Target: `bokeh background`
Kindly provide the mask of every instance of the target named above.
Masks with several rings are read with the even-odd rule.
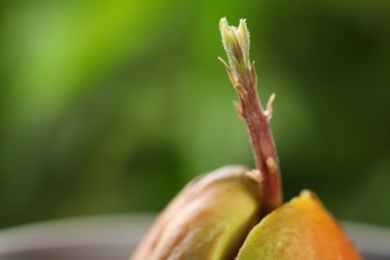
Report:
[[[237,117],[231,101],[238,99],[217,56],[225,57],[218,29],[219,18],[226,17],[231,24],[238,24],[239,18],[246,18],[251,35],[251,58],[256,60],[261,98],[264,104],[272,92],[276,93],[272,126],[280,158],[286,200],[296,195],[305,187],[315,191],[335,216],[341,219],[390,226],[390,1],[377,0],[365,1],[344,0],[298,1],[213,1],[203,0],[187,2],[178,0],[150,1],[133,0],[57,1],[42,0],[26,1],[2,0],[0,8],[0,228],[53,219],[102,214],[159,211],[185,183],[195,176],[227,164],[254,165],[244,123]]]

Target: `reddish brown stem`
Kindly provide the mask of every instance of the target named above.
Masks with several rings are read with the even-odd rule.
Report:
[[[237,111],[245,121],[250,135],[252,147],[257,168],[260,172],[262,181],[260,182],[261,198],[263,205],[263,215],[267,214],[282,204],[282,193],[277,155],[268,122],[271,115],[272,96],[266,111],[263,111],[257,93],[257,79],[254,64],[250,65],[249,50],[250,46],[249,33],[245,20],[241,19],[239,27],[229,26],[226,19],[222,18],[220,22],[220,28],[223,44],[227,54],[229,62],[229,66],[221,59],[228,73],[230,79],[238,93],[240,100],[240,104],[235,103]]]
[[[263,215],[267,214],[282,204],[282,194],[279,167],[277,154],[271,133],[268,121],[271,111],[264,112],[258,97],[257,90],[257,77],[253,63],[251,70],[243,74],[239,73],[235,74],[236,83],[237,83],[235,87],[239,93],[240,100],[240,104],[236,104],[237,110],[240,115],[244,120],[247,126],[250,137],[256,165],[262,177],[262,200],[264,204],[263,209]]]

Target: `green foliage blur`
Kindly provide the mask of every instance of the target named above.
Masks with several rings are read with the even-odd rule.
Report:
[[[286,201],[304,188],[313,189],[337,218],[390,226],[390,1],[377,0],[365,1],[340,0],[302,1],[221,1],[139,0],[51,1],[47,0],[19,1],[3,0],[0,4],[0,228],[37,221],[85,215],[158,211],[193,177],[227,164],[243,164],[253,167],[252,155],[244,123],[236,114],[231,102],[238,98],[217,55],[225,58],[218,29],[219,19],[226,16],[230,24],[238,25],[239,18],[246,18],[251,35],[251,59],[256,60],[261,100],[264,104],[273,91],[277,94],[271,123],[280,159]]]

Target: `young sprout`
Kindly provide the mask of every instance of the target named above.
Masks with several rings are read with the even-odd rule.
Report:
[[[255,70],[254,61],[252,64],[249,57],[250,43],[249,33],[245,20],[241,19],[238,28],[233,26],[229,26],[226,19],[222,18],[220,21],[220,30],[222,38],[222,42],[228,58],[228,65],[223,59],[219,58],[225,66],[231,81],[238,94],[240,102],[234,103],[238,114],[243,118],[247,126],[250,137],[255,160],[257,168],[262,180],[261,184],[261,196],[263,203],[263,214],[265,215],[281,205],[282,203],[282,194],[278,160],[275,147],[268,122],[272,114],[272,106],[275,96],[273,93],[269,99],[265,112],[262,107],[257,94],[257,76]]]

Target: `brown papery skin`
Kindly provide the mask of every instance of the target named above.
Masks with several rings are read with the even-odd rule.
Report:
[[[250,176],[247,168],[240,166],[225,166],[192,181],[178,194],[157,219],[130,259],[132,260],[199,259],[217,260],[222,259],[234,259],[251,228],[260,221],[260,204],[258,200],[258,181]]]

